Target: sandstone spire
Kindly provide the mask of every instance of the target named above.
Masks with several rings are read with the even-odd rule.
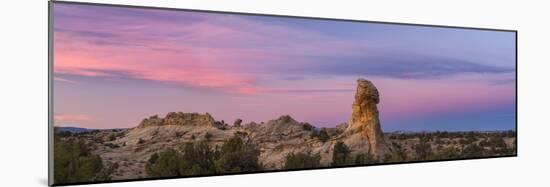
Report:
[[[348,130],[354,133],[359,133],[368,140],[369,148],[370,146],[369,152],[374,155],[379,156],[383,155],[385,151],[386,147],[384,141],[379,119],[379,113],[377,107],[377,105],[380,101],[378,89],[370,81],[361,78],[357,80],[357,84],[358,83],[354,102],[352,106],[352,115],[349,121]]]

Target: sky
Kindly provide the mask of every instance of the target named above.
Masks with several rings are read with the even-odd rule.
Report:
[[[54,79],[54,125],[102,129],[135,127],[144,118],[154,115],[163,116],[172,111],[209,113],[218,121],[223,120],[230,124],[239,117],[246,123],[267,121],[288,114],[298,121],[310,123],[318,127],[333,127],[349,120],[358,77],[373,81],[380,93],[380,120],[383,131],[426,131],[515,130],[516,109],[515,74],[515,33],[511,32],[374,23],[214,13],[55,3],[53,11]]]

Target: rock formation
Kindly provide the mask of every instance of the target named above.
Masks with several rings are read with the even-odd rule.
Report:
[[[106,131],[93,136],[101,136],[107,143],[96,142],[95,137],[91,138],[88,142],[95,142],[96,149],[91,151],[95,154],[100,155],[103,159],[120,164],[120,168],[116,170],[113,179],[131,179],[137,177],[147,177],[144,171],[145,165],[152,154],[167,148],[176,149],[186,142],[205,142],[211,147],[221,147],[225,141],[237,135],[242,136],[243,140],[256,146],[260,152],[258,159],[267,170],[278,169],[283,169],[286,156],[291,153],[310,153],[319,155],[321,166],[331,166],[334,146],[338,142],[344,142],[351,151],[351,159],[357,155],[369,153],[380,158],[387,152],[378,116],[377,104],[380,100],[378,90],[369,80],[359,79],[354,101],[352,114],[349,121],[332,128],[322,128],[329,138],[321,138],[320,133],[321,129],[306,122],[300,122],[287,115],[283,115],[276,119],[258,123],[253,122],[245,123],[241,120],[236,120],[235,125],[228,125],[221,121],[217,121],[209,114],[174,112],[167,113],[165,117],[153,116],[143,119],[137,127],[116,132]],[[112,135],[115,139],[107,138]]]
[[[361,78],[357,80],[358,85],[355,96],[355,100],[352,106],[352,116],[348,123],[348,127],[346,131],[350,133],[359,133],[368,140],[369,152],[370,153],[376,156],[382,156],[386,151],[386,147],[384,141],[379,119],[379,114],[377,106],[380,100],[378,91],[372,82]]]
[[[198,126],[205,126],[209,127],[214,125],[215,121],[211,115],[207,113],[206,114],[192,113],[170,112],[164,118],[160,118],[156,115],[145,119],[139,124],[137,128],[143,128],[152,126],[175,125]]]

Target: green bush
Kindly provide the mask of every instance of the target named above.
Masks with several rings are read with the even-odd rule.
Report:
[[[389,159],[385,160],[385,162],[403,162],[408,161],[408,156],[406,150],[400,144],[393,142],[392,141],[390,151],[391,149],[391,155],[390,153]]]
[[[291,153],[286,156],[284,168],[287,169],[292,169],[311,168],[315,168],[320,167],[320,160],[321,158],[319,154],[310,155],[312,154],[310,153]]]
[[[149,161],[154,160],[154,162],[145,164],[145,170],[148,175],[152,177],[168,177],[181,176],[182,174],[180,169],[183,161],[182,157],[180,153],[173,149],[167,149],[157,154],[159,158],[154,159],[152,155]]]
[[[212,136],[210,133],[206,132],[204,136],[204,137],[206,140],[210,140]]]
[[[137,144],[143,144],[145,141],[143,139],[139,138],[137,142]]]
[[[222,173],[257,171],[262,169],[258,159],[259,151],[249,144],[244,143],[242,139],[237,135],[225,142],[220,150],[213,149],[205,142],[194,143],[190,142],[184,144],[180,147],[181,152],[172,149],[168,149],[152,155],[149,159],[146,165],[146,172],[149,176],[154,177],[188,176],[193,175],[201,175]]]
[[[181,169],[183,175],[202,175],[215,173],[215,160],[217,155],[216,151],[210,148],[206,142],[192,143],[184,143],[182,154],[183,152],[183,159]]]
[[[110,134],[108,138],[108,141],[112,141],[116,140],[116,136],[113,132],[113,134]]]
[[[442,160],[443,159],[457,159],[461,158],[460,151],[456,148],[452,147],[448,147],[448,148],[439,149],[437,153],[435,154],[434,155],[434,159]]]
[[[486,152],[484,148],[476,144],[469,144],[471,145],[467,145],[461,152],[461,157],[464,158],[475,158],[484,156],[485,151]]]
[[[341,166],[350,165],[350,157],[351,151],[343,142],[339,141],[335,144],[332,157],[332,166]]]
[[[416,159],[419,160],[428,160],[432,159],[432,149],[430,143],[429,144],[430,139],[429,137],[423,136],[422,138],[421,136],[419,143],[414,146],[414,148],[416,155]]]
[[[61,184],[62,183],[88,182],[93,181],[98,181],[111,180],[108,176],[104,177],[100,176],[102,170],[104,169],[101,157],[91,154],[88,148],[83,141],[68,140],[64,140],[57,136],[54,139],[54,177],[55,183]]]
[[[318,137],[320,141],[325,142],[330,139],[330,137],[327,132],[325,128],[322,128],[319,132]]]
[[[307,131],[311,131],[315,130],[315,126],[314,128],[311,124],[307,123],[303,123],[302,125],[302,129]]]
[[[364,165],[377,163],[377,159],[371,154],[370,153],[366,153],[364,154],[357,154],[354,161],[355,165]]]
[[[220,157],[215,163],[217,172],[221,173],[244,172],[257,171],[262,169],[258,159],[259,152],[253,145],[249,144],[245,144],[242,139],[238,136],[234,136],[234,137],[226,141],[221,148]]]
[[[234,123],[232,124],[236,127],[240,127],[243,121],[242,119],[236,119]]]
[[[152,177],[162,177],[181,176],[198,175],[211,174],[215,172],[214,167],[215,153],[205,142],[195,143],[190,142],[183,144],[181,153],[172,149],[168,149],[151,155],[146,165],[146,173]]]

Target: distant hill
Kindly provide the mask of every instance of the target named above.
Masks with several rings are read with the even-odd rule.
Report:
[[[81,128],[77,127],[55,127],[55,131],[58,132],[66,132],[77,133],[86,132],[94,130],[94,129]]]

